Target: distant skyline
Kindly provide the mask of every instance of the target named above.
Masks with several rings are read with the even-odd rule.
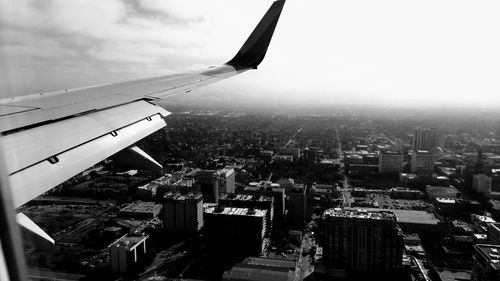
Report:
[[[382,1],[357,1],[325,0],[309,1],[287,0],[265,60],[257,71],[250,71],[244,74],[191,93],[191,99],[213,97],[236,103],[317,104],[359,104],[388,106],[411,105],[421,106],[464,107],[473,106],[493,108],[500,106],[500,38],[498,34],[500,27],[500,2],[463,0],[421,1],[386,0]],[[140,0],[77,1],[0,0],[0,70],[3,76],[0,80],[1,98],[5,97],[169,74],[216,65],[231,59],[272,2],[265,0],[170,0],[166,1]]]

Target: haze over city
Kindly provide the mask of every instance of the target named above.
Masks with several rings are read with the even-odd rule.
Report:
[[[272,59],[264,61],[257,71],[250,71],[235,79],[230,79],[191,93],[194,99],[198,97],[227,100],[239,104],[255,103],[298,104],[361,104],[391,106],[494,107],[500,105],[500,52],[500,38],[498,34],[500,2],[491,1],[305,1],[290,0],[284,9],[282,18],[268,52]],[[214,65],[230,60],[268,6],[271,1],[206,1],[2,1],[0,12],[1,32],[0,49],[1,71],[5,77],[0,81],[1,97],[5,97],[162,75]]]

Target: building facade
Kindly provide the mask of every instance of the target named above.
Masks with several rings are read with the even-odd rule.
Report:
[[[288,201],[287,199],[288,219],[290,226],[294,229],[302,229],[304,225],[306,219],[307,203],[307,193],[306,195],[307,187],[303,184],[295,184],[289,191],[287,194]]]
[[[404,245],[402,232],[396,222],[396,217],[394,213],[383,211],[366,211],[351,209],[337,209],[327,209],[323,215],[324,225],[324,239],[323,256],[326,264],[330,271],[339,277],[343,277],[355,275],[374,274],[389,274],[389,272],[399,270],[402,266],[402,257]]]
[[[273,183],[270,181],[261,181],[259,182],[250,182],[248,186],[244,190],[244,194],[259,195],[265,195],[272,196],[274,201],[273,203],[274,215],[273,221],[281,221],[285,213],[285,189],[281,187],[278,183]]]
[[[274,200],[272,196],[262,195],[256,194],[252,195],[248,194],[221,194],[219,201],[219,206],[226,207],[249,208],[267,210],[266,217],[266,226],[267,230],[266,232],[266,236],[270,235],[272,229],[273,223],[274,206],[273,204]]]
[[[473,177],[472,187],[474,191],[487,197],[490,195],[491,191],[492,183],[492,179],[490,176],[483,174],[474,174]]]
[[[195,234],[202,228],[204,223],[203,218],[203,199],[201,193],[195,193],[191,192],[186,194],[182,194],[179,192],[169,192],[163,196],[163,229],[168,232],[178,234]]]
[[[108,247],[110,254],[110,258],[111,268],[113,272],[120,273],[126,273],[133,269],[141,259],[145,256],[146,252],[146,241],[148,238],[147,234],[146,236],[125,236],[119,239],[113,243]]]
[[[434,148],[443,146],[443,134],[439,129],[435,128],[425,128],[417,127],[414,132],[413,145],[413,151],[421,150],[425,150],[432,151]]]
[[[412,153],[411,158],[411,173],[415,173],[422,170],[428,171],[432,171],[434,169],[434,165],[435,157],[432,153],[426,150],[417,150]]]
[[[214,206],[212,207],[207,207],[204,214],[206,221],[204,231],[208,242],[207,244],[212,252],[226,256],[244,256],[255,255],[259,256],[264,253],[266,246],[265,240],[266,228],[266,216],[267,210],[254,209],[250,208],[241,208]]]
[[[387,151],[381,151],[378,158],[379,173],[398,173],[402,172],[403,168],[403,153],[399,152]]]

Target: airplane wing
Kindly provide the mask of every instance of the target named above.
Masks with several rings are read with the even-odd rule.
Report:
[[[202,86],[219,81],[257,67],[264,58],[285,1],[280,0],[274,2],[233,59],[222,65],[198,71],[126,82],[17,97],[0,100],[0,147],[3,151],[5,167],[10,183],[14,209],[18,207],[95,164],[132,145],[139,140],[166,126],[164,118],[171,113],[153,103],[159,100],[177,94],[185,93]]]

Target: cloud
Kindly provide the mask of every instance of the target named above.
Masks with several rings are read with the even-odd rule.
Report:
[[[475,103],[500,104],[500,54],[500,37],[496,36],[500,20],[496,13],[500,8],[498,1],[449,0],[437,1],[426,0],[416,1],[384,0],[370,1],[342,1],[319,0],[315,1],[287,1],[266,58],[259,69],[199,91],[243,92],[264,101],[272,98],[273,102],[335,102],[341,99],[350,99],[354,102],[405,103]],[[1,0],[0,5],[0,70],[6,79],[0,79],[0,91],[7,96],[32,93],[41,90],[55,90],[166,74],[211,65],[229,60],[236,52],[269,6],[272,1],[238,0],[112,0],[100,1],[78,0]]]

